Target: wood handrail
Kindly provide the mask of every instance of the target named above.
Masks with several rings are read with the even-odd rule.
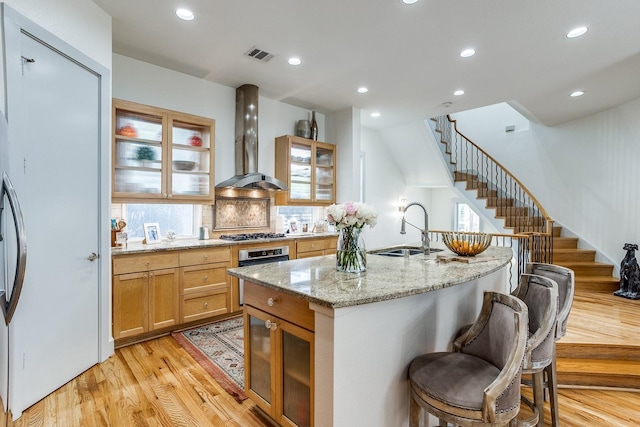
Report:
[[[511,174],[507,168],[506,168],[492,156],[489,154],[476,144],[464,134],[457,129],[457,120],[452,119],[450,115],[446,115],[449,122],[453,124],[455,132],[459,134],[497,165],[512,179],[519,185],[532,200],[538,208],[548,224],[547,229],[547,233],[552,234],[552,227],[553,219],[549,216],[544,208],[537,199],[515,176]]]

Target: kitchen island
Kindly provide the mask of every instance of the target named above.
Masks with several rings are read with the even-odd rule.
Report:
[[[368,254],[367,271],[359,275],[336,272],[334,255],[231,269],[229,273],[255,285],[245,288],[245,301],[253,300],[248,293],[258,289],[269,289],[304,302],[313,313],[312,364],[313,368],[312,391],[314,425],[323,427],[356,426],[408,426],[408,390],[406,378],[408,365],[413,358],[424,353],[449,349],[458,328],[474,321],[480,309],[483,290],[508,292],[508,268],[512,259],[512,251],[507,248],[491,247],[481,255],[487,261],[472,263],[435,261],[436,255],[418,255],[396,258]]]

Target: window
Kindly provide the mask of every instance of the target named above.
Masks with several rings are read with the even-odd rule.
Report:
[[[164,236],[168,230],[173,230],[179,236],[186,236],[193,237],[197,235],[196,231],[202,221],[202,209],[200,205],[182,204],[122,204],[123,216],[127,224],[128,237],[131,239],[140,238],[144,238],[144,234],[143,223],[158,223],[162,236]]]
[[[466,204],[462,203],[456,203],[456,208],[455,227],[456,231],[471,232],[480,232],[480,219],[478,215]]]
[[[308,231],[312,231],[314,223],[319,220],[324,220],[326,216],[324,212],[324,208],[299,206],[278,206],[277,211],[277,215],[283,215],[285,218],[285,233],[289,228],[291,221],[295,221],[297,224],[297,231],[302,231],[302,224],[306,223],[309,226]]]

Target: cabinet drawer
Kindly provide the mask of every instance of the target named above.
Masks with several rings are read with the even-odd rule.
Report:
[[[187,322],[204,318],[229,313],[229,296],[228,289],[222,289],[212,293],[203,293],[193,294],[184,297],[182,304],[182,322]]]
[[[244,283],[244,303],[252,306],[272,315],[276,316],[307,329],[314,332],[314,312],[309,308],[309,304],[306,300],[246,281]]]
[[[179,263],[179,255],[175,252],[170,253],[152,254],[142,254],[113,257],[113,275],[161,269],[178,267]]]
[[[182,251],[180,254],[180,265],[183,266],[223,262],[230,262],[231,258],[230,248],[228,247],[210,248]]]
[[[316,251],[323,251],[325,247],[325,239],[306,239],[297,241],[297,253]]]
[[[228,266],[225,262],[218,264],[212,264],[204,266],[200,266],[182,267],[182,294],[187,294],[195,292],[201,292],[214,290],[214,289],[227,286],[227,273],[226,273]]]
[[[303,253],[298,252],[297,257],[298,259],[307,258],[311,257],[322,256],[326,253],[323,252],[325,251],[320,250],[316,251],[302,252]]]
[[[335,251],[337,248],[337,237],[331,237],[333,238],[329,238],[325,239],[325,250],[329,249],[333,249],[334,251],[330,253],[335,253]]]

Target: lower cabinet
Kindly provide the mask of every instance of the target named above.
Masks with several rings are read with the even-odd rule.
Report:
[[[245,391],[252,400],[281,426],[314,426],[314,347],[313,314],[306,301],[250,283],[245,283],[245,297],[244,314],[245,338]]]
[[[113,281],[113,333],[114,339],[125,338],[137,335],[157,329],[179,324],[179,302],[178,298],[179,282],[178,257],[162,255],[145,255],[134,257],[130,259],[115,259],[113,265],[114,274]],[[155,269],[153,267],[172,267]]]
[[[230,312],[230,280],[226,271],[231,265],[231,256],[229,247],[210,248],[176,251],[159,254],[144,254],[122,255],[113,258],[113,336],[116,340],[135,337],[144,334],[149,338],[154,330],[165,332],[181,324],[225,314]]]
[[[337,237],[325,237],[323,238],[313,238],[301,239],[297,241],[297,246],[296,255],[298,259],[332,254],[336,254],[337,242]]]

